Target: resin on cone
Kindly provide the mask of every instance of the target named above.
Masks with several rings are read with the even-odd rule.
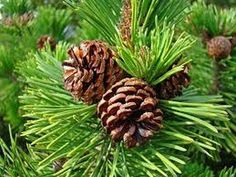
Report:
[[[159,130],[162,126],[163,113],[158,107],[158,100],[155,92],[147,83],[142,80],[135,78],[127,78],[118,82],[114,85],[103,95],[102,100],[98,103],[97,111],[103,125],[114,141],[119,141],[123,140],[126,146],[129,148],[137,146],[145,142],[152,137],[155,132]]]
[[[188,74],[189,70],[189,66],[186,65],[183,70],[171,76],[156,87],[157,94],[159,95],[159,98],[167,100],[182,95],[182,93],[183,89],[189,86],[190,82],[190,77]]]
[[[218,60],[221,59],[227,58],[230,54],[232,49],[232,45],[231,42],[225,37],[223,36],[213,37],[209,42],[208,40],[207,47],[209,56],[213,58],[218,59]]]
[[[85,41],[80,44],[80,46],[75,46],[69,49],[68,53],[70,57],[69,60],[64,61],[63,65],[64,71],[64,80],[65,88],[73,95],[75,99],[82,99],[85,103],[89,104],[96,103],[100,101],[103,95],[113,84],[122,79],[123,73],[121,69],[115,61],[115,55],[113,51],[103,42],[99,41]]]

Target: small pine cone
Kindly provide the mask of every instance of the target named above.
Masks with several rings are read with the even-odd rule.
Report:
[[[123,40],[127,42],[130,42],[131,36],[131,21],[132,15],[131,4],[131,0],[123,0],[123,4],[121,16],[121,21],[119,27],[121,35]]]
[[[189,66],[186,65],[183,70],[171,76],[166,80],[161,83],[162,84],[157,85],[157,93],[161,99],[170,100],[168,99],[175,98],[176,96],[180,96],[182,93],[183,88],[185,88],[189,86],[190,82],[190,77],[188,74],[189,70]]]
[[[209,40],[207,44],[208,52],[209,56],[214,58],[217,59],[222,59],[228,57],[230,54],[232,49],[232,45],[231,42],[225,37],[223,36],[213,37],[210,41]]]
[[[153,136],[154,132],[158,131],[162,127],[161,122],[162,122],[163,114],[161,110],[157,108],[158,102],[155,91],[145,82],[139,79],[135,78],[127,78],[118,82],[114,85],[104,94],[102,99],[99,103],[97,109],[98,114],[101,119],[102,124],[110,135],[114,141],[119,141],[123,140],[128,148],[134,147],[146,142],[149,138]]]
[[[40,37],[37,42],[37,47],[38,49],[42,49],[45,48],[47,43],[49,43],[51,50],[55,50],[57,42],[56,44],[56,41],[54,40],[55,39],[47,35],[44,35]]]
[[[64,72],[64,80],[65,88],[72,93],[73,97],[77,99],[82,99],[85,103],[89,104],[96,103],[101,100],[103,95],[112,85],[118,81],[123,78],[123,73],[117,64],[114,59],[115,54],[106,44],[100,41],[86,41],[81,43],[79,47],[72,47],[68,52],[70,59],[65,61],[63,64]]]

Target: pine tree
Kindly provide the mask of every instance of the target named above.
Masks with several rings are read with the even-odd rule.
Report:
[[[7,92],[0,93],[0,98],[11,106],[1,111],[13,125],[21,116],[25,122],[23,131],[19,134],[27,140],[26,147],[18,145],[18,135],[13,135],[10,130],[10,143],[6,143],[0,138],[0,173],[4,176],[91,176],[96,177],[131,176],[206,176],[213,177],[214,173],[201,158],[207,158],[214,159],[218,156],[222,146],[230,152],[234,150],[233,132],[234,122],[231,122],[234,112],[235,95],[233,91],[234,83],[228,80],[235,75],[235,70],[233,58],[222,60],[209,59],[206,50],[206,38],[201,42],[201,34],[207,34],[208,38],[216,35],[223,35],[219,24],[225,24],[217,19],[219,18],[227,22],[223,29],[232,37],[234,30],[234,10],[220,11],[207,9],[204,13],[210,13],[211,21],[201,22],[210,14],[204,14],[202,10],[208,6],[199,7],[199,3],[192,6],[188,0],[108,0],[83,0],[79,1],[71,0],[65,0],[64,4],[50,1],[53,7],[43,1],[10,0],[2,2],[4,11],[1,37],[8,45],[2,45],[0,71],[3,75],[3,81],[14,83]],[[225,176],[235,175],[235,170],[231,167],[215,173],[216,175]],[[19,26],[21,14],[32,14],[26,25]],[[190,19],[200,27],[197,31],[193,30],[185,20]],[[215,64],[220,64],[226,68],[216,75]],[[15,117],[10,117],[5,112],[11,109],[15,110]],[[205,16],[194,21],[196,13]],[[214,33],[209,33],[205,25],[209,25]],[[14,101],[11,105],[10,95],[14,95]],[[11,84],[3,82],[2,86],[7,87]],[[222,79],[218,80],[218,74],[222,74]],[[221,82],[223,87],[218,87]]]

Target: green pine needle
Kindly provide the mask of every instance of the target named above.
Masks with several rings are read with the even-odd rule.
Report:
[[[174,34],[175,28],[174,26],[170,26],[165,23],[162,25],[158,25],[156,22],[156,28],[149,33],[140,29],[138,33],[135,33],[136,36],[133,36],[133,43],[135,44],[134,48],[125,45],[122,40],[121,37],[117,39],[118,43],[117,47],[117,51],[120,58],[117,59],[117,63],[129,74],[134,77],[141,78],[145,80],[152,85],[156,85],[161,82],[168,78],[172,75],[182,70],[185,64],[190,61],[185,58],[181,55],[193,45],[193,41],[191,39],[189,35],[181,34],[176,40]],[[175,67],[171,68],[175,63]]]
[[[225,168],[220,172],[219,177],[235,177],[236,173],[236,168],[234,167],[230,167],[232,168]]]
[[[0,0],[0,4],[2,4],[2,8],[0,10],[3,14],[4,15],[6,16],[21,15],[32,10],[32,6],[30,0]]]
[[[161,106],[165,114],[164,121],[164,128],[158,133],[146,144],[137,148],[129,149],[125,148],[122,142],[114,144],[108,135],[104,132],[99,120],[96,116],[96,105],[89,106],[73,100],[69,93],[63,89],[62,69],[61,65],[62,57],[55,58],[56,54],[46,50],[34,55],[28,55],[32,58],[22,64],[18,69],[25,77],[25,81],[29,85],[24,94],[21,98],[22,108],[27,118],[26,129],[22,135],[26,137],[31,143],[33,153],[38,155],[35,161],[38,173],[44,173],[46,169],[51,168],[51,164],[56,160],[63,158],[68,159],[61,170],[54,175],[61,176],[128,176],[176,176],[181,173],[181,167],[185,164],[187,151],[190,146],[197,150],[210,156],[220,144],[209,138],[213,134],[219,134],[222,132],[218,128],[211,125],[210,121],[220,117],[219,122],[227,122],[225,107],[217,104],[222,101],[221,97],[215,96],[207,97],[187,94],[173,101],[161,101]],[[64,56],[67,44],[57,49],[56,53],[62,53],[58,56]]]
[[[3,156],[0,156],[0,175],[3,176],[11,177],[22,176],[27,177],[42,176],[38,173],[37,173],[35,164],[32,159],[33,156],[31,156],[22,149],[17,142],[16,138],[14,138],[10,130],[10,146],[8,146],[1,138],[0,141],[0,149],[3,153]]]
[[[208,32],[210,36],[226,35],[227,36],[234,34],[236,30],[236,12],[234,8],[228,9],[220,9],[213,5],[206,5],[206,3],[202,0],[197,1],[199,2],[195,2],[190,11],[192,11],[186,21],[187,22],[185,25],[185,30],[189,31],[192,34],[194,34],[198,36],[202,34],[204,32]]]
[[[183,168],[183,174],[179,176],[182,177],[214,177],[214,175],[213,171],[210,170],[209,167],[205,166],[205,164],[191,163],[191,162]]]

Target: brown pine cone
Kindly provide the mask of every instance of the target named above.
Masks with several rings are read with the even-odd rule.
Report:
[[[172,98],[175,98],[176,96],[180,96],[182,93],[183,88],[185,88],[189,86],[190,82],[190,77],[188,74],[189,70],[189,66],[186,65],[183,70],[173,75],[167,79],[162,82],[161,84],[157,85],[156,89],[157,93],[159,96],[159,98],[163,99],[168,100]]]
[[[148,140],[157,131],[162,127],[161,122],[162,122],[163,114],[161,110],[157,108],[158,102],[155,91],[145,82],[139,79],[135,78],[127,78],[118,82],[114,85],[104,94],[102,99],[99,103],[97,109],[98,114],[101,119],[102,124],[110,135],[114,141],[120,141],[123,139],[127,147],[129,148],[140,145]]]
[[[207,47],[209,56],[216,59],[223,59],[229,56],[231,52],[232,48],[232,44],[231,43],[226,37],[222,36],[218,36],[213,38],[209,41],[208,40]]]
[[[89,104],[96,103],[101,100],[103,95],[113,84],[122,79],[123,73],[119,66],[117,64],[114,59],[114,52],[104,43],[100,41],[86,41],[81,43],[79,47],[72,47],[68,52],[70,59],[65,61],[63,64],[64,72],[64,80],[65,88],[72,93],[73,97],[77,99],[82,99],[85,103]]]
[[[123,0],[123,4],[121,17],[121,21],[119,27],[121,35],[123,40],[127,42],[130,42],[131,36],[131,21],[132,15],[131,4],[131,0]]]
[[[54,40],[55,39],[47,35],[44,35],[40,37],[37,42],[37,47],[38,49],[42,49],[45,48],[47,43],[49,43],[49,45],[51,49],[51,50],[55,50],[57,42],[56,44],[56,41]]]

